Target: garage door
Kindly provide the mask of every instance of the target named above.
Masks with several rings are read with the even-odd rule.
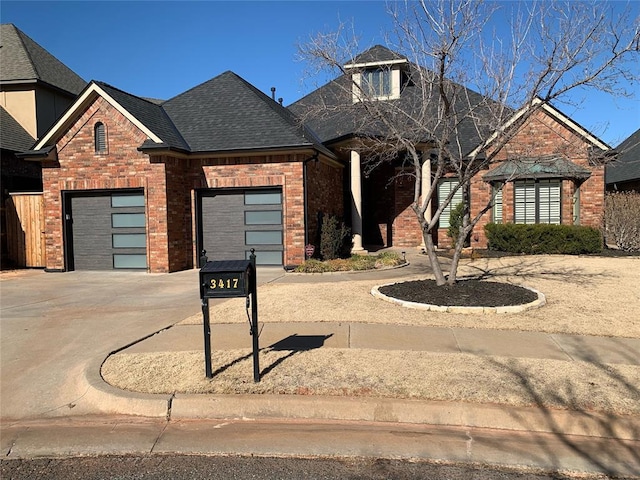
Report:
[[[283,265],[283,232],[282,193],[280,189],[261,189],[257,190],[203,192],[201,199],[201,245],[206,250],[209,261],[249,258],[251,247],[256,251],[256,260],[259,265]]]
[[[142,192],[120,192],[112,191],[93,195],[79,195],[71,197],[71,210],[70,214],[72,238],[73,269],[80,270],[135,269],[147,269],[146,243],[146,224],[144,196]]]

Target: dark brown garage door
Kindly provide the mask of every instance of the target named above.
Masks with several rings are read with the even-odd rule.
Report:
[[[225,190],[205,191],[201,193],[200,211],[201,245],[206,251],[209,260],[243,259],[249,257],[251,248],[255,248],[258,265],[283,265],[284,238],[281,189],[254,189],[252,190]]]

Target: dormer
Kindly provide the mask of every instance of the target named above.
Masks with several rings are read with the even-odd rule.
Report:
[[[353,104],[364,100],[392,100],[400,98],[402,82],[402,75],[409,63],[406,58],[382,46],[377,45],[358,56],[344,67],[347,71],[351,71],[352,79]]]

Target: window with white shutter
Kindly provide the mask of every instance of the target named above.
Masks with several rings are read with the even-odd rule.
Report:
[[[448,228],[450,225],[450,213],[457,205],[463,202],[463,195],[462,188],[460,188],[455,193],[451,201],[442,211],[439,221],[439,228]],[[438,186],[438,199],[439,205],[446,200],[451,191],[455,189],[459,184],[458,180],[446,179],[442,179]]]
[[[526,180],[514,182],[515,197],[514,208],[515,215],[514,222],[520,224],[533,224],[538,223],[561,224],[561,180]]]

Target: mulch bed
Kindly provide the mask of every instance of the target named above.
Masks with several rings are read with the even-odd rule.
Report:
[[[536,300],[537,294],[527,289],[514,285],[502,283],[477,280],[465,280],[459,281],[454,285],[437,286],[435,280],[419,280],[398,283],[378,288],[380,292],[387,296],[406,301],[443,306],[480,306],[489,307],[508,306],[526,304]]]

